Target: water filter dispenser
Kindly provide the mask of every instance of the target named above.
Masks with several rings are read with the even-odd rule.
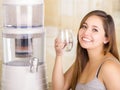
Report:
[[[2,31],[3,37],[3,56],[2,71],[1,90],[46,90],[48,89],[47,85],[46,68],[44,50],[45,52],[45,39],[44,20],[44,1],[42,0],[3,0],[3,33]]]

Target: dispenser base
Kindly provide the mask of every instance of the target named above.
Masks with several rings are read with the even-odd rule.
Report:
[[[11,66],[3,64],[2,67],[2,79],[1,86],[1,90],[48,90],[47,83],[47,79],[45,73],[45,66],[44,64],[40,65],[39,64],[38,71],[39,72],[31,73],[30,71],[30,67],[28,66]]]

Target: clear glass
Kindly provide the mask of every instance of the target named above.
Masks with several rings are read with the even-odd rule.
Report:
[[[72,50],[73,46],[73,34],[72,30],[68,29],[62,29],[64,30],[60,30],[58,34],[58,38],[60,38],[60,39],[64,44],[65,42],[64,50],[68,52]]]
[[[36,5],[4,5],[4,26],[10,28],[12,27],[17,28],[22,28],[37,27],[42,27],[44,23],[44,16],[43,18],[44,14],[43,9],[43,4],[38,4]]]
[[[22,34],[18,35],[14,34],[3,34],[3,42],[4,50],[3,48],[4,52],[4,57],[3,61],[4,59],[3,63],[8,64],[12,64],[12,62],[16,62],[16,65],[18,61],[19,64],[23,62],[25,64],[27,64],[27,60],[28,62],[31,58],[35,57],[38,58],[41,63],[44,61],[44,33],[39,33],[37,34]]]

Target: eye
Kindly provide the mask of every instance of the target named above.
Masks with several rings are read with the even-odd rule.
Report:
[[[87,25],[83,24],[81,28],[83,29],[87,29]]]
[[[98,32],[98,29],[94,28],[91,30],[94,32]]]

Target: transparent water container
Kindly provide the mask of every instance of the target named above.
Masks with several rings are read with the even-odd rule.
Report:
[[[43,13],[43,4],[31,5],[13,5],[9,4],[11,5],[4,5],[4,26],[8,28],[27,28],[42,27],[44,23],[43,18],[44,20]]]
[[[4,28],[3,33],[3,37],[4,55],[4,63],[8,63],[12,61],[16,61],[21,60],[21,61],[32,58],[32,57],[36,57],[41,60],[43,60],[44,54],[44,18],[44,5],[43,0],[4,0],[3,7],[4,11],[3,15],[4,21],[3,26]]]
[[[45,61],[44,55],[45,43],[45,39],[44,20],[44,5],[43,0],[3,0],[3,7],[4,11],[3,16],[3,38],[3,58],[2,71],[2,75],[1,90],[47,90],[47,83]]]
[[[3,46],[4,58],[3,63],[6,64],[10,65],[9,64],[11,63],[12,65],[12,62],[23,62],[25,65],[27,62],[30,63],[27,61],[34,57],[38,58],[39,60],[39,62],[45,62],[43,61],[44,59],[44,37],[45,33],[43,32],[39,33],[25,34],[19,34],[11,33],[7,34],[9,33],[3,33],[3,44],[4,48]],[[40,29],[42,28],[38,28],[36,29]],[[33,28],[32,30],[34,31]],[[5,31],[7,31],[6,29]]]

